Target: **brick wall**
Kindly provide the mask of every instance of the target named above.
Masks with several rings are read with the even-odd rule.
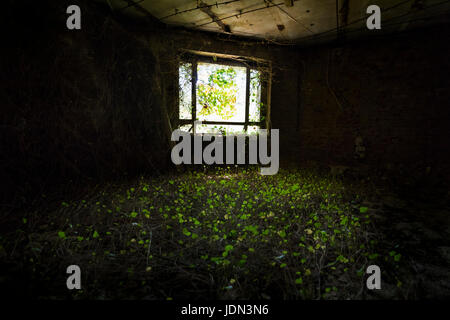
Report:
[[[449,88],[449,80],[448,71],[450,66],[448,28],[442,27],[369,41],[364,41],[338,46],[319,47],[299,50],[298,57],[301,66],[300,71],[301,81],[299,87],[301,93],[299,104],[286,115],[293,118],[300,112],[299,128],[289,127],[299,141],[296,149],[291,151],[288,157],[344,164],[355,164],[354,154],[356,137],[362,136],[366,149],[366,157],[361,163],[376,167],[401,166],[414,168],[431,166],[447,174],[450,161],[449,142],[450,133]]]

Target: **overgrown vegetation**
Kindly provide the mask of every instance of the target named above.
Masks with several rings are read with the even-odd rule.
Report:
[[[1,237],[0,253],[12,269],[25,271],[26,288],[14,288],[39,298],[142,299],[218,299],[333,299],[362,298],[366,279],[365,270],[369,264],[388,265],[393,275],[403,256],[395,249],[380,244],[380,235],[375,232],[367,208],[360,203],[365,196],[359,187],[345,184],[339,179],[321,175],[310,170],[281,171],[277,176],[261,176],[256,168],[246,169],[232,167],[188,171],[180,175],[155,178],[143,178],[131,184],[99,186],[78,200],[61,199],[57,209],[48,212],[41,209],[28,213],[21,218],[22,227]],[[80,265],[82,272],[82,291],[70,291],[66,289],[66,268],[73,264]],[[389,280],[389,276],[384,275],[383,281]]]
[[[197,93],[199,104],[203,107],[198,114],[206,116],[213,114],[220,117],[225,120],[227,120],[234,116],[236,110],[237,92],[237,85],[235,81],[236,75],[236,71],[232,68],[214,70],[209,76],[208,83],[202,83],[198,84]]]

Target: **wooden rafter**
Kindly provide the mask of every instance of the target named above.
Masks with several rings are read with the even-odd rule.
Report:
[[[221,21],[219,17],[212,11],[211,6],[208,5],[202,1],[200,1],[199,4],[199,9],[203,12],[207,14],[224,32],[231,33],[231,29],[230,26]]]
[[[155,17],[145,8],[140,4],[143,1],[136,2],[138,1],[130,0],[122,0],[128,4],[128,7],[132,7],[136,9],[139,12],[145,15],[152,23],[160,25],[163,25],[163,23],[161,22]]]

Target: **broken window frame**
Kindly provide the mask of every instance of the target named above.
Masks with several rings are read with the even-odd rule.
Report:
[[[240,67],[246,68],[246,86],[245,109],[245,119],[243,122],[221,121],[201,121],[202,125],[219,125],[244,126],[244,132],[247,133],[250,126],[257,126],[261,129],[268,128],[269,123],[267,108],[268,94],[268,78],[270,74],[264,71],[259,62],[248,59],[235,59],[212,56],[201,55],[184,52],[181,57],[178,66],[185,63],[191,64],[191,71],[192,75],[191,80],[191,106],[192,110],[191,119],[180,119],[180,110],[179,91],[177,97],[178,101],[177,105],[178,121],[177,127],[191,125],[189,132],[193,133],[194,123],[198,119],[197,112],[197,88],[198,76],[197,74],[199,62],[204,63]],[[260,104],[261,102],[259,113],[260,121],[250,121],[250,93],[251,71],[256,69],[260,74],[260,83],[261,89]],[[180,75],[177,76],[179,80]]]

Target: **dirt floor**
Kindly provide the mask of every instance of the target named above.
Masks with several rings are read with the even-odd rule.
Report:
[[[0,243],[1,270],[0,286],[9,296],[39,299],[145,299],[168,300],[193,299],[200,300],[223,299],[442,299],[450,297],[450,204],[448,190],[439,184],[423,182],[401,186],[383,177],[370,178],[353,174],[336,174],[314,169],[281,170],[276,176],[261,176],[256,168],[233,168],[189,170],[155,178],[145,177],[132,181],[86,187],[84,191],[68,194],[43,194],[26,208],[4,210]],[[66,267],[77,264],[82,270],[82,290],[69,291],[66,286]],[[366,286],[366,268],[370,265],[379,265],[382,277],[382,290],[368,290]]]

